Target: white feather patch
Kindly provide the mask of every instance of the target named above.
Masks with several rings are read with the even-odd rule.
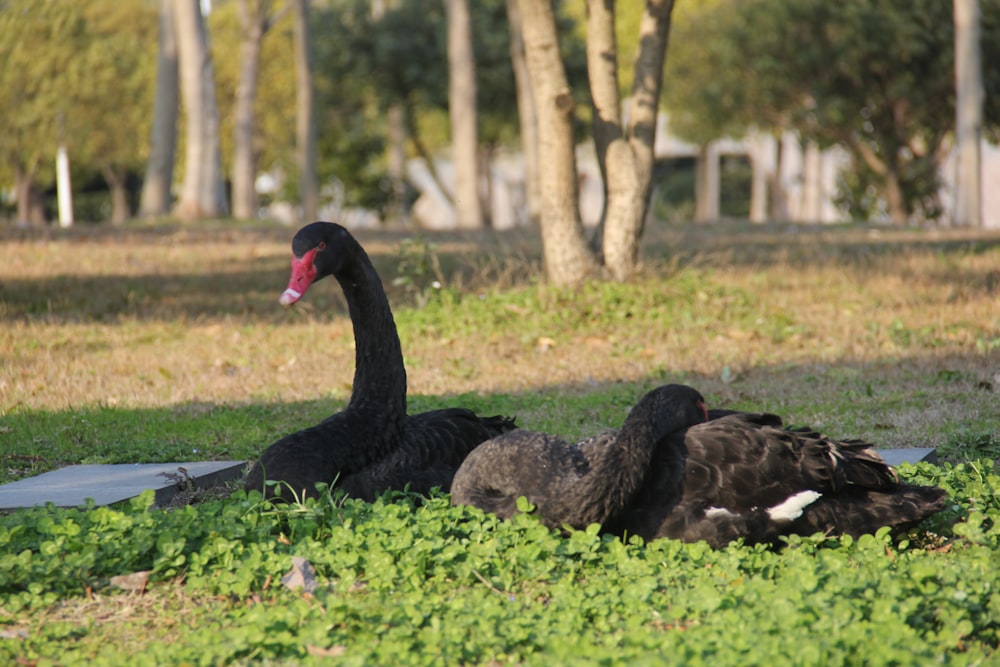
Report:
[[[770,508],[767,511],[771,519],[775,521],[791,521],[800,517],[806,507],[820,498],[822,494],[811,490],[807,490],[794,494],[780,504]]]
[[[705,514],[706,518],[722,517],[729,516],[736,516],[726,508],[715,507],[711,507],[705,510]]]

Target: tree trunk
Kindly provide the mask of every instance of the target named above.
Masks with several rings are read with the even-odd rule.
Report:
[[[775,146],[775,164],[774,171],[770,176],[769,187],[770,219],[777,222],[783,222],[788,219],[787,200],[783,179],[784,163],[786,158],[784,146],[783,132],[779,130],[774,134]]]
[[[235,97],[234,112],[234,137],[232,187],[232,216],[238,219],[251,219],[256,217],[257,199],[255,187],[257,153],[254,145],[256,118],[254,109],[258,80],[261,46],[263,38],[271,25],[270,2],[266,0],[254,0],[254,11],[251,11],[250,0],[239,0],[238,4],[242,35],[239,76]]]
[[[523,37],[520,29],[521,21],[520,17],[519,0],[507,0],[507,12],[511,36],[510,49],[515,81],[520,132],[520,140],[524,163],[525,195],[528,221],[534,224],[539,223],[541,210],[541,196],[539,183],[537,150],[538,144],[538,133],[536,111],[525,57]]]
[[[127,179],[127,173],[125,169],[106,166],[101,171],[111,195],[111,225],[122,225],[132,216],[128,200]]]
[[[705,222],[713,222],[718,220],[720,216],[720,188],[719,155],[713,144],[710,142],[700,147],[695,166],[695,204],[696,208],[695,215],[696,221]]]
[[[478,146],[475,69],[471,19],[467,0],[445,0],[448,30],[449,113],[451,128],[451,145],[456,223],[459,228],[478,228],[482,226],[482,208],[479,191]]]
[[[749,222],[754,223],[765,223],[767,219],[767,195],[769,175],[767,167],[771,153],[771,140],[769,136],[757,133],[753,133],[748,139],[749,143],[749,158],[751,169],[751,196],[749,212]]]
[[[390,105],[387,112],[388,140],[388,156],[387,165],[392,195],[387,212],[387,218],[393,223],[402,223],[406,217],[405,203],[406,191],[406,140],[407,136],[405,118],[405,110],[402,104],[396,103]]]
[[[539,173],[542,210],[541,222],[543,247],[547,276],[555,284],[575,284],[596,273],[599,268],[586,243],[579,213],[575,151],[573,136],[574,103],[560,55],[556,25],[551,0],[520,0],[521,23],[526,59],[538,121],[538,163],[546,165]]]
[[[822,158],[822,154],[818,144],[812,140],[806,140],[803,155],[802,185],[800,193],[801,200],[799,208],[801,221],[812,224],[821,222]]]
[[[175,214],[182,219],[189,220],[226,215],[224,186],[222,177],[218,112],[215,97],[214,72],[206,29],[198,0],[174,0],[174,15],[178,46],[181,88],[184,103],[187,128],[187,140],[184,179],[180,198],[175,208]]]
[[[953,223],[959,226],[973,226],[978,227],[982,225],[981,179],[981,141],[983,122],[983,88],[980,46],[980,10],[978,0],[954,0],[956,96],[956,175]]]
[[[301,203],[301,213],[303,220],[309,221],[316,220],[318,215],[318,188],[316,139],[317,133],[314,103],[311,44],[308,24],[309,8],[308,0],[293,0],[292,4],[294,12],[293,25],[295,48],[297,99],[296,130],[297,156],[299,171],[299,191]]]
[[[147,218],[167,215],[170,209],[177,134],[177,122],[179,101],[178,58],[174,19],[172,12],[172,0],[160,0],[160,8],[157,73],[150,143],[150,152],[140,200],[140,215]]]
[[[16,221],[19,226],[44,226],[46,222],[44,210],[44,204],[41,196],[34,184],[35,168],[26,169],[17,164],[14,171],[15,189],[15,196],[17,203],[17,216]]]
[[[890,219],[893,224],[903,226],[909,221],[909,213],[903,192],[898,171],[894,168],[890,167],[884,175],[885,190],[885,194],[889,210]]]
[[[668,39],[673,0],[649,0],[641,19],[638,40],[640,45],[635,64],[627,128],[623,128],[618,98],[616,45],[614,31],[614,4],[612,0],[588,0],[587,55],[591,92],[595,110],[594,125],[595,144],[605,180],[605,206],[602,250],[605,266],[615,280],[625,280],[635,272],[639,245],[650,200],[658,106]]]

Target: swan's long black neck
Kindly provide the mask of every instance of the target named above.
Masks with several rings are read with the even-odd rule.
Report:
[[[343,290],[353,325],[356,350],[356,363],[352,395],[348,406],[348,410],[363,411],[371,418],[385,423],[402,422],[406,413],[406,376],[400,342],[388,300],[380,279],[366,253],[357,245],[356,259],[335,275]]]
[[[636,405],[623,424],[619,432],[616,446],[608,452],[609,464],[608,469],[614,471],[614,477],[609,486],[609,493],[613,494],[612,507],[623,508],[630,502],[632,497],[644,483],[649,473],[652,459],[658,447],[670,437],[681,433],[698,421],[696,414],[689,419],[681,413],[668,409],[659,402],[645,398]]]

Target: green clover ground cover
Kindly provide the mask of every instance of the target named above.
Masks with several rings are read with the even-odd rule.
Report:
[[[945,486],[955,505],[907,536],[850,539],[796,538],[780,550],[733,545],[720,551],[665,540],[646,545],[602,537],[594,530],[557,536],[526,515],[505,523],[437,496],[421,503],[403,493],[368,504],[345,499],[277,509],[244,494],[171,509],[152,508],[150,495],[116,508],[24,510],[0,517],[0,665],[216,665],[220,664],[471,665],[852,665],[1000,665],[1000,483],[994,462],[1000,449],[996,362],[1000,339],[995,276],[1000,244],[940,243],[929,237],[872,246],[868,232],[858,244],[838,232],[772,234],[745,228],[734,238],[713,226],[710,233],[691,228],[697,260],[620,285],[593,283],[572,291],[536,284],[531,273],[507,286],[427,291],[416,310],[392,298],[411,382],[411,411],[461,404],[489,414],[515,414],[522,425],[578,438],[619,423],[639,395],[665,381],[698,386],[714,406],[771,411],[838,436],[868,438],[881,446],[937,446],[945,465],[903,466],[904,478]],[[349,393],[350,336],[335,287],[316,289],[300,310],[277,314],[274,297],[287,278],[287,240],[171,236],[169,250],[136,232],[133,236],[0,244],[3,297],[0,304],[0,482],[67,464],[249,458],[277,437],[327,416]],[[281,585],[294,556],[306,558],[316,570],[317,588],[308,593]],[[149,572],[142,590],[119,589],[114,578]],[[42,269],[64,272],[71,251],[76,273],[48,275]],[[218,281],[221,264],[235,271],[232,280]]]
[[[717,551],[664,539],[647,545],[600,536],[595,526],[566,537],[553,534],[527,514],[505,523],[470,508],[452,508],[444,495],[422,502],[402,493],[370,503],[334,499],[276,510],[254,494],[168,510],[152,508],[149,493],[120,509],[32,509],[0,518],[0,651],[0,664],[124,665],[128,664],[199,665],[258,663],[371,665],[538,664],[833,665],[986,664],[996,660],[1000,634],[1000,479],[985,461],[943,466],[903,466],[907,479],[947,486],[956,504],[915,533],[897,538],[882,534],[859,539],[795,538],[781,550],[736,545]],[[295,554],[314,565],[319,586],[310,594],[278,584]],[[107,583],[112,576],[148,570],[152,573],[145,593],[117,591]],[[147,606],[130,614],[75,614],[93,600]]]

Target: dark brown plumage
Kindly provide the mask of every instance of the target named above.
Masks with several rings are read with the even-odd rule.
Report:
[[[267,448],[248,473],[244,488],[262,490],[270,497],[279,492],[284,499],[316,495],[316,483],[334,484],[346,493],[369,501],[385,490],[405,488],[425,494],[436,486],[448,491],[454,473],[469,452],[481,442],[515,428],[513,419],[499,416],[483,418],[464,408],[450,408],[406,416],[406,374],[399,340],[391,310],[379,276],[362,247],[344,227],[328,222],[316,222],[301,228],[292,241],[292,271],[289,285],[279,301],[288,306],[299,300],[312,283],[333,274],[343,289],[355,335],[356,363],[352,395],[346,408],[315,426],[285,436]],[[265,479],[279,481],[278,486],[265,485]]]
[[[632,409],[621,427],[572,444],[556,436],[519,429],[509,432],[484,443],[471,453],[456,473],[452,488],[452,502],[456,505],[471,505],[507,518],[517,512],[516,500],[522,496],[532,503],[541,521],[551,527],[583,528],[592,523],[602,523],[624,510],[648,474],[651,455],[661,441],[682,440],[685,429],[706,419],[704,401],[698,392],[683,385],[666,385],[649,392]],[[664,456],[661,466],[679,479],[681,473],[680,458],[673,467],[669,456]],[[660,447],[665,454],[677,448],[670,445]]]
[[[781,535],[817,533],[862,535],[886,526],[899,530],[911,526],[945,507],[947,500],[942,488],[900,484],[894,471],[875,452],[872,444],[856,440],[837,441],[807,429],[787,429],[776,415],[709,410],[710,421],[688,428],[682,442],[675,439],[663,442],[653,456],[648,475],[628,509],[606,525],[607,530],[623,535],[639,535],[647,539],[668,537],[689,541],[705,540],[715,548],[742,537],[747,543],[776,542]],[[684,474],[679,479],[675,471],[677,456],[684,459]]]

